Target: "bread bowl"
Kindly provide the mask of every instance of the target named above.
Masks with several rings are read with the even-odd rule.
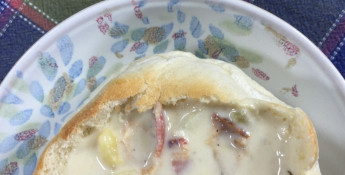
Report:
[[[316,134],[313,126],[307,115],[301,109],[292,107],[281,101],[246,75],[234,65],[213,59],[198,59],[193,54],[179,51],[175,51],[167,53],[149,56],[138,60],[125,67],[108,82],[91,96],[67,124],[61,129],[59,133],[48,145],[39,160],[34,173],[39,174],[189,174],[301,174],[320,174],[318,163],[318,146]]]

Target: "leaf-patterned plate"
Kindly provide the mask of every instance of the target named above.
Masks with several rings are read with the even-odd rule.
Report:
[[[175,0],[166,1],[150,0],[117,0],[102,2],[80,12],[57,26],[38,41],[20,60],[13,68],[1,85],[0,90],[0,174],[31,174],[43,149],[69,119],[72,112],[77,110],[90,93],[107,80],[112,73],[120,69],[124,65],[148,55],[175,50],[190,51],[202,59],[208,57],[233,63],[281,99],[291,105],[303,108],[314,123],[318,134],[320,149],[320,167],[323,174],[342,174],[345,170],[341,163],[345,162],[345,107],[345,84],[339,73],[321,52],[306,38],[286,23],[267,12],[245,2],[237,1],[187,0],[183,1]]]

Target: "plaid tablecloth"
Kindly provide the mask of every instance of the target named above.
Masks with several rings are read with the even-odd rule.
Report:
[[[100,1],[101,0],[0,0],[0,82],[2,81],[11,68],[24,53],[27,50],[41,37],[60,22],[84,8]],[[305,35],[320,48],[336,67],[345,78],[345,0],[298,0],[294,1],[288,0],[245,0],[276,15],[292,25]]]

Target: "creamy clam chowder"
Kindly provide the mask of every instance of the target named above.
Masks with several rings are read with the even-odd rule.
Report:
[[[299,158],[295,149],[298,144],[303,144],[293,137],[293,127],[289,117],[277,117],[275,113],[266,110],[261,111],[254,106],[250,108],[241,108],[235,105],[227,105],[212,103],[206,104],[190,100],[183,100],[174,105],[162,105],[157,103],[153,110],[140,113],[134,110],[126,114],[114,111],[107,125],[99,129],[93,129],[71,153],[66,167],[63,174],[104,174],[127,175],[147,174],[168,175],[231,175],[239,174],[243,175],[292,174],[298,174],[305,165],[295,162]]]

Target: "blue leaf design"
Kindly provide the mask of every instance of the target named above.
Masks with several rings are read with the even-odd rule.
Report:
[[[146,4],[146,0],[140,0],[138,3],[138,7],[140,8],[144,6]]]
[[[106,78],[107,77],[103,76],[99,78],[98,77],[96,87],[98,87]]]
[[[39,82],[37,81],[33,81],[32,83],[31,81],[30,87],[30,91],[33,97],[40,102],[42,102],[44,98],[44,94],[43,89]]]
[[[131,39],[135,41],[140,41],[143,37],[145,33],[146,28],[144,26],[143,28],[139,28],[134,30],[131,34]]]
[[[198,40],[198,47],[202,52],[204,54],[208,54],[208,50],[206,49],[205,44],[203,40]]]
[[[17,78],[23,78],[23,73],[21,71],[17,70],[16,73]]]
[[[38,62],[43,73],[49,81],[52,81],[55,77],[57,73],[58,66],[55,59],[52,57],[51,57],[49,53],[44,53],[40,56],[42,57],[39,57]]]
[[[168,40],[166,40],[160,43],[155,47],[154,48],[153,50],[154,54],[162,53],[165,52],[166,48],[167,49],[168,44]]]
[[[220,29],[216,27],[211,24],[209,26],[210,31],[213,36],[217,38],[222,39],[224,38],[224,34],[223,33]]]
[[[88,98],[84,98],[86,99],[81,100],[79,104],[77,106],[78,109]]]
[[[14,170],[13,175],[19,175],[20,169],[19,171],[19,167],[16,167]]]
[[[40,113],[44,116],[51,118],[55,117],[54,116],[54,113],[52,109],[49,107],[51,106],[45,105],[40,108]]]
[[[10,92],[9,91],[6,95],[1,97],[0,102],[7,104],[22,104],[23,102],[20,98]]]
[[[34,110],[30,109],[26,109],[28,110],[24,110],[14,115],[9,121],[12,126],[19,125],[20,125],[24,123],[29,120],[32,114],[32,111]]]
[[[138,46],[137,48],[136,46],[135,53],[140,54],[141,54],[145,53],[148,48],[148,44],[146,43],[141,42]]]
[[[126,47],[128,45],[129,41],[129,39],[124,39],[126,40],[119,41],[113,44],[111,48],[111,51],[114,53],[122,52]],[[132,34],[133,36],[133,33]]]
[[[8,162],[8,158],[6,158],[0,161],[0,172],[3,172]]]
[[[61,124],[57,123],[55,123],[54,132],[55,135],[59,133],[57,132],[59,132],[61,128]]]
[[[183,23],[185,20],[185,13],[180,10],[178,10],[177,15],[177,19],[179,23]]]
[[[194,38],[198,38],[203,34],[202,27],[200,23],[200,22],[197,17],[193,16],[191,21],[190,24],[190,30],[192,34],[192,35]]]
[[[235,24],[240,28],[244,30],[247,30],[248,31],[252,29],[253,25],[253,21],[250,17],[238,15],[234,15],[235,19]]]
[[[129,26],[127,25],[116,22],[114,24],[114,28],[113,26],[110,30],[110,36],[114,38],[119,38],[124,35],[128,32]]]
[[[149,24],[149,20],[147,16],[143,17],[142,20],[143,24]]]
[[[62,59],[65,66],[69,63],[72,57],[73,53],[73,44],[69,36],[67,35],[64,36],[58,40],[56,44],[60,53]]]
[[[138,55],[138,56],[133,59],[136,60],[137,60],[146,56],[145,54],[140,54],[142,55]]]
[[[29,139],[25,141],[19,146],[19,147],[16,152],[16,154],[17,158],[22,159],[26,157],[30,152],[31,150],[29,146],[28,145],[29,141],[33,139]]]
[[[148,44],[143,42],[138,42],[134,43],[130,51],[135,51],[135,53],[139,54],[137,55],[145,53],[148,47]]]
[[[61,118],[61,122],[64,122],[67,117],[74,112],[72,111],[69,112],[64,116]],[[84,99],[83,101],[87,99],[88,98]],[[79,106],[78,105],[78,107],[79,107]]]
[[[63,102],[60,106],[58,110],[58,114],[60,115],[64,114],[69,111],[70,107],[70,104],[67,102]]]
[[[61,76],[56,82],[53,89],[52,90],[53,101],[54,103],[58,102],[63,95],[65,91],[67,83],[66,79],[64,78],[66,77]]]
[[[86,85],[86,81],[84,78],[80,80],[76,86],[76,88],[74,92],[74,96],[73,94],[74,97],[78,95],[85,89]]]
[[[174,42],[174,46],[176,50],[184,50],[186,43],[186,38],[177,38],[179,39],[175,39]]]
[[[72,79],[74,79],[80,75],[83,69],[83,64],[82,60],[78,60],[74,62],[69,70],[69,77]]]
[[[173,12],[173,6],[179,3],[179,0],[170,0],[167,5],[167,8],[168,12]]]
[[[163,40],[165,40],[168,36],[172,30],[174,25],[172,24],[174,23],[168,23],[170,24],[162,25],[161,28],[164,29],[165,33],[164,31],[164,35],[162,39]]]
[[[0,153],[5,153],[9,151],[15,147],[19,142],[19,141],[15,139],[15,135],[11,135],[7,137],[0,142]]]
[[[36,166],[37,161],[37,157],[35,153],[25,162],[23,172],[24,175],[32,175],[34,170]]]
[[[38,134],[45,137],[45,138],[49,138],[48,137],[50,134],[50,129],[51,129],[49,120],[46,121],[46,122],[42,124],[38,132]]]
[[[225,11],[224,5],[219,3],[217,4],[216,2],[212,2],[209,0],[207,0],[206,3],[210,8],[216,12],[219,12],[220,13]]]

